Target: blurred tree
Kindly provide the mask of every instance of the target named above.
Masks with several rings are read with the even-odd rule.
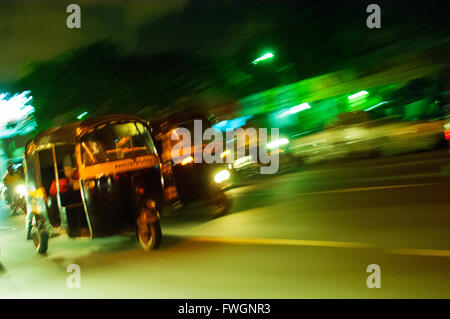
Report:
[[[53,119],[60,115],[73,113],[74,117],[80,113],[86,111],[93,114],[115,101],[121,90],[117,91],[120,75],[116,76],[115,67],[120,56],[116,45],[108,41],[103,41],[89,46],[67,52],[50,60],[32,64],[27,74],[11,86],[8,91],[12,94],[22,91],[30,90],[33,97],[33,105],[35,109],[35,116],[39,127],[44,128],[53,124]]]
[[[376,3],[382,7],[382,29],[369,29],[366,25],[366,8],[370,1],[348,0],[343,4],[340,0],[318,1],[297,0],[289,2],[263,2],[248,16],[251,21],[265,21],[266,27],[254,30],[245,43],[236,49],[234,57],[240,67],[253,77],[253,81],[248,89],[254,93],[267,89],[319,75],[343,69],[358,69],[362,73],[374,73],[380,70],[373,67],[379,67],[394,57],[423,50],[432,47],[438,47],[450,40],[450,24],[443,6],[443,1],[429,1],[420,6],[413,5],[407,1],[401,0],[397,1],[381,0]],[[273,51],[276,57],[269,62],[254,65],[250,62],[267,50]],[[392,62],[397,65],[405,62],[400,59]]]
[[[365,22],[367,17],[366,8],[369,1],[349,0],[345,6],[338,0],[312,2],[305,0],[288,2],[259,1],[243,4],[231,0],[223,2],[212,2],[207,6],[196,0],[185,10],[143,26],[140,31],[138,51],[146,54],[124,54],[116,44],[109,41],[102,41],[66,53],[53,59],[32,65],[27,75],[14,84],[10,92],[32,91],[38,124],[41,127],[63,113],[73,118],[86,110],[91,115],[107,112],[135,112],[142,109],[159,111],[180,105],[179,101],[189,97],[196,97],[205,92],[210,92],[209,97],[214,100],[214,92],[237,99],[278,86],[342,69],[357,69],[372,73],[378,71],[373,68],[398,55],[441,43],[449,40],[449,26],[446,12],[435,1],[419,6],[405,5],[405,0],[395,4],[391,1],[379,0],[382,10],[382,28],[378,30],[367,29]],[[274,51],[274,58],[255,65],[250,63],[265,51]],[[221,13],[232,20],[231,25]]]
[[[125,55],[115,43],[106,40],[62,54],[50,60],[33,64],[27,74],[8,89],[11,94],[30,89],[35,107],[35,116],[39,127],[43,128],[54,125],[54,119],[63,114],[67,115],[65,121],[74,120],[78,114],[85,112],[94,115],[111,112],[134,113],[145,107],[157,108],[159,109],[177,105],[177,101],[189,96],[195,96],[207,91],[220,88],[224,92],[230,92],[231,96],[246,79],[246,75],[239,72],[230,61],[225,62],[181,51],[161,53],[149,56],[143,55]]]

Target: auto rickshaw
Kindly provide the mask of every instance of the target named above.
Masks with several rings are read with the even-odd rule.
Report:
[[[85,120],[44,131],[27,143],[24,156],[25,182],[28,191],[27,198],[27,239],[32,239],[37,253],[44,254],[47,250],[49,238],[66,233],[70,238],[85,237],[93,238],[109,236],[134,231],[143,249],[148,250],[158,248],[162,238],[158,211],[163,197],[163,180],[159,158],[151,136],[151,130],[147,122],[141,118],[129,115],[110,115]]]
[[[179,128],[185,128],[193,132],[193,119],[201,119],[205,128],[210,124],[200,115],[186,114],[178,114],[180,115],[166,118],[159,122],[153,136],[159,153],[161,158],[163,172],[165,183],[165,196],[166,202],[176,205],[180,204],[184,206],[194,202],[204,201],[213,208],[213,213],[214,217],[220,217],[228,213],[231,207],[231,202],[229,197],[225,194],[225,190],[231,186],[231,174],[226,163],[194,163],[195,152],[202,152],[206,144],[195,145],[192,140],[191,154],[177,160],[172,159],[172,151],[174,147],[180,140],[174,139],[172,133]]]

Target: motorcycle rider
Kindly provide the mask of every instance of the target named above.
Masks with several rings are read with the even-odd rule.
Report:
[[[9,164],[7,168],[7,171],[3,179],[3,184],[4,184],[6,188],[5,195],[5,200],[8,205],[10,205],[11,201],[12,201],[15,189],[15,187],[21,183],[22,182],[22,178],[18,172],[13,169],[13,165]]]

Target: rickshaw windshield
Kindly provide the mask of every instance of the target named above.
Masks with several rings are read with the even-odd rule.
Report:
[[[156,150],[149,132],[147,128],[142,123],[134,122],[127,123],[107,124],[101,126],[86,134],[81,141],[82,158],[84,165],[91,165],[110,161],[114,161],[148,155],[156,154]]]

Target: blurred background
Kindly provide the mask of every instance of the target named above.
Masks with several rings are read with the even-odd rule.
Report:
[[[164,119],[183,114],[199,114],[220,130],[239,127],[280,128],[280,175],[261,178],[249,163],[235,158],[235,188],[229,191],[234,200],[233,214],[203,226],[205,220],[198,216],[165,221],[166,232],[175,236],[192,228],[192,234],[263,237],[303,240],[365,242],[392,248],[411,249],[403,259],[379,258],[392,266],[389,280],[394,290],[377,295],[365,291],[349,270],[372,262],[367,254],[337,256],[333,250],[323,255],[314,248],[303,248],[320,263],[300,264],[289,243],[276,251],[260,246],[246,257],[247,250],[230,250],[223,242],[207,270],[188,258],[186,267],[211,277],[223,290],[202,286],[192,296],[248,297],[259,291],[258,297],[341,296],[427,296],[448,297],[448,237],[450,106],[450,24],[445,1],[375,1],[381,7],[381,29],[370,29],[366,26],[368,1],[301,1],[109,0],[77,0],[81,10],[81,29],[69,29],[66,25],[68,1],[3,0],[0,5],[0,172],[3,177],[8,162],[17,162],[23,155],[25,143],[42,130],[99,115],[114,113],[137,113],[157,127]],[[313,278],[332,276],[326,266],[337,261],[345,290],[331,288]],[[243,258],[239,277],[233,270],[232,258]],[[408,274],[394,284],[405,265],[412,265]],[[238,285],[243,282],[248,286],[236,295],[230,285]],[[230,266],[221,279],[212,269],[221,269]],[[213,243],[208,243],[194,251],[197,257]],[[202,285],[193,276],[185,284]],[[256,260],[267,267],[256,272]],[[274,265],[270,260],[283,260],[285,266]],[[419,260],[419,256],[428,255],[438,259]],[[301,268],[306,279],[300,279],[297,266]],[[187,296],[180,287],[175,296]],[[108,253],[125,254],[108,247]],[[266,285],[253,283],[264,277]],[[429,270],[428,282],[421,276]],[[307,293],[300,287],[310,287]]]
[[[359,151],[357,144],[368,139],[372,141],[372,150],[382,153],[395,152],[400,141],[411,144],[405,148],[432,148],[442,144],[442,122],[448,114],[449,66],[449,23],[440,1],[415,2],[409,1],[382,1],[382,28],[370,30],[366,25],[368,1],[207,1],[80,1],[82,22],[81,29],[70,29],[65,26],[67,1],[26,1],[3,1],[0,6],[2,38],[0,86],[2,118],[0,128],[2,156],[4,160],[21,156],[25,141],[42,129],[105,113],[137,113],[151,120],[179,111],[198,111],[218,122],[244,117],[258,127],[277,127],[291,138],[295,152],[310,161],[351,151],[338,148],[351,140],[355,142],[351,147]],[[389,142],[383,138],[394,135],[397,139]],[[418,134],[412,134],[407,128],[412,125]]]

